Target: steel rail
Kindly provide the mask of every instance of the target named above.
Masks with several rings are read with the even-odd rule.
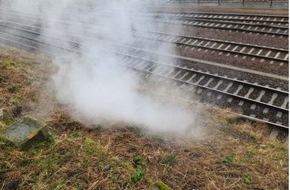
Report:
[[[173,59],[177,58],[178,59],[185,61],[196,62],[204,64],[211,66],[214,66],[239,72],[247,73],[251,74],[258,75],[265,77],[269,77],[275,79],[286,81],[288,81],[288,77],[285,77],[272,74],[268,73],[260,72],[260,71],[242,68],[237,67],[220,63],[216,63],[208,61],[201,60],[183,56],[175,55],[174,56],[169,54],[159,52],[158,55],[163,55],[167,57],[171,57]],[[25,25],[13,22],[9,22],[9,24],[13,24],[15,26],[9,27],[13,29],[13,28],[17,30],[30,33],[32,35],[36,35],[36,37],[39,36],[39,31],[41,31],[41,28],[37,26]],[[81,36],[77,36],[74,34],[68,34],[68,33],[64,36],[70,37],[74,39],[77,38],[84,39],[91,41],[91,40],[92,39]],[[54,36],[48,36],[48,34],[43,35],[42,33],[42,36],[46,36],[50,38],[50,39],[54,39]],[[151,53],[155,54],[156,52],[151,51],[142,49],[142,50]],[[59,35],[58,31],[54,30],[54,34],[55,34]],[[77,46],[77,42],[72,45]],[[24,28],[18,28],[20,27],[18,26],[23,27]],[[57,39],[55,43],[58,43]],[[32,33],[31,29],[32,30],[34,31]],[[137,49],[137,48],[136,46],[135,49]],[[141,49],[142,48],[138,48],[139,49]],[[22,29],[25,28],[27,29]],[[62,35],[64,34],[59,34]]]
[[[272,65],[274,61],[280,63],[279,67],[284,64],[288,64],[289,53],[287,49],[268,47],[255,45],[238,43],[226,41],[207,38],[203,38],[194,36],[187,36],[183,35],[171,34],[155,31],[135,31],[135,37],[140,37],[144,39],[176,44],[177,45],[184,46],[192,48],[200,48],[212,50],[221,52],[230,53],[243,56],[249,56],[255,58],[260,58],[260,61],[269,60]],[[1,24],[2,21],[0,19],[0,27],[15,28],[15,26],[10,26],[6,23],[15,25],[16,24],[29,28],[29,26],[14,22],[8,21]],[[38,26],[39,30],[42,29]]]
[[[288,123],[286,118],[284,118],[284,122],[275,120],[272,115],[267,117],[267,114],[274,111],[275,115],[274,117],[278,118],[287,117],[288,110],[282,110],[271,107],[273,106],[265,105],[261,106],[259,105],[257,106],[258,103],[249,99],[246,99],[242,96],[234,95],[230,93],[225,92],[222,90],[217,90],[214,88],[207,88],[209,87],[197,84],[202,82],[200,81],[206,80],[205,84],[211,84],[212,78],[206,79],[202,76],[198,77],[199,80],[192,82],[188,80],[184,79],[184,76],[188,73],[184,73],[180,74],[178,70],[170,76],[165,76],[164,71],[160,74],[152,71],[152,67],[148,67],[147,69],[143,66],[144,62],[136,65],[132,65],[128,66],[142,72],[146,72],[154,75],[180,82],[183,84],[192,85],[195,87],[196,94],[200,97],[204,97],[208,96],[210,99],[214,96],[214,104],[218,104],[222,107],[231,108],[238,108],[242,109],[242,115],[240,110],[235,110],[236,113],[240,114],[249,119],[262,121],[269,124],[283,128],[288,128]],[[224,106],[224,101],[220,101],[223,97],[231,106]],[[259,113],[257,111],[261,112],[262,109],[263,114]],[[212,102],[212,100],[205,100],[206,101]],[[212,91],[217,94],[213,95]],[[286,100],[289,97],[285,97]],[[140,61],[140,58],[137,59]],[[227,96],[226,97],[221,96]],[[163,69],[158,69],[161,70]],[[175,77],[178,76],[180,77]]]
[[[228,53],[256,58],[260,58],[262,60],[269,60],[272,65],[273,61],[280,63],[280,67],[284,64],[288,64],[289,58],[289,52],[287,49],[277,48],[247,44],[233,42],[214,39],[197,37],[193,36],[179,35],[170,33],[170,34],[162,32],[154,31],[148,31],[142,32],[136,31],[135,33],[137,37],[144,39],[151,40],[159,41],[161,42],[170,43],[191,48],[201,48],[211,50]]]
[[[195,20],[196,18],[200,19],[211,20],[218,20],[222,19],[223,20],[234,21],[238,21],[244,23],[266,24],[279,25],[283,25],[288,26],[289,24],[288,18],[287,16],[273,15],[263,15],[243,14],[222,13],[185,13],[165,12],[152,12],[154,13],[149,13],[149,15],[154,16],[159,16],[164,15],[164,17],[181,18],[190,19]]]
[[[214,29],[225,30],[235,31],[253,33],[267,35],[271,35],[272,37],[277,36],[284,37],[288,37],[288,28],[278,28],[270,26],[257,26],[254,24],[233,23],[218,21],[197,21],[170,19],[160,19],[148,20],[149,19],[145,20],[148,21],[167,24],[181,25],[185,26],[196,27],[210,28]]]
[[[188,26],[195,27],[203,27],[208,28],[225,30],[238,31],[252,33],[268,35],[284,37],[288,37],[288,27],[262,25],[247,23],[237,22],[233,22],[214,20],[202,20],[194,19],[196,20],[188,19],[183,19],[182,17],[179,19],[158,18],[153,20],[148,18],[147,14],[138,13],[140,14],[135,14],[138,18],[138,15],[142,19],[148,22],[155,22],[168,24],[172,24]],[[113,16],[117,13],[112,13],[114,15],[110,15],[108,16]],[[24,15],[20,16],[20,15],[17,16],[24,17],[26,16]],[[106,16],[106,13],[102,15]],[[34,18],[32,19],[36,19],[38,18]],[[65,21],[68,22],[70,21]]]

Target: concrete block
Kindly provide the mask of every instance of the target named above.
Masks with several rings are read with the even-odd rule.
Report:
[[[42,122],[32,118],[28,116],[27,116],[25,117],[24,117],[20,120],[13,123],[5,129],[2,136],[7,140],[19,147],[22,147],[29,144],[47,139],[49,135],[49,133],[45,123]]]

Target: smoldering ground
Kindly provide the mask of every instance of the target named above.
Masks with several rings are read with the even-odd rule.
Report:
[[[92,122],[101,119],[117,121],[122,121],[139,125],[152,132],[188,133],[188,130],[195,131],[200,135],[200,129],[196,129],[198,117],[195,113],[178,104],[165,102],[159,100],[143,93],[138,89],[142,78],[130,69],[120,65],[120,57],[115,53],[121,50],[119,46],[114,44],[126,43],[127,44],[134,44],[133,32],[137,30],[149,30],[157,27],[151,22],[139,20],[135,18],[134,12],[146,12],[144,8],[149,1],[98,1],[52,0],[48,1],[30,0],[25,1],[19,0],[12,0],[8,1],[2,1],[1,8],[1,15],[12,13],[20,15],[28,15],[38,21],[37,25],[41,27],[41,35],[37,38],[48,43],[52,42],[52,36],[56,39],[62,39],[53,41],[69,46],[69,41],[76,41],[78,44],[78,55],[57,50],[53,51],[51,55],[53,63],[57,69],[52,75],[50,81],[55,93],[54,95],[58,102],[65,104],[70,108],[73,115],[77,114]],[[154,48],[153,51],[174,52],[171,47],[162,45]],[[144,40],[139,46],[149,47]],[[165,90],[173,90],[175,87],[168,85]],[[19,20],[23,25],[27,24],[23,20]],[[118,10],[114,14],[112,10]]]

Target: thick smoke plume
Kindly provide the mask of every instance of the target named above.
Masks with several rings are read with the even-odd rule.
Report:
[[[152,132],[183,132],[188,130],[195,125],[196,116],[191,112],[175,104],[164,103],[142,93],[138,88],[142,79],[133,71],[125,67],[120,65],[120,59],[116,53],[121,50],[117,44],[134,44],[135,40],[133,36],[134,31],[139,30],[150,30],[158,28],[152,22],[136,19],[136,13],[146,12],[145,7],[148,5],[152,5],[152,1],[128,1],[114,0],[110,1],[70,0],[11,0],[7,1],[3,1],[1,5],[2,10],[1,15],[3,19],[10,14],[17,14],[33,18],[40,28],[41,35],[37,39],[50,43],[59,44],[69,47],[69,40],[78,43],[77,54],[56,50],[53,51],[51,56],[56,67],[56,71],[52,77],[52,82],[54,89],[56,99],[61,103],[68,105],[71,110],[92,121],[102,118],[107,120],[122,121],[136,124],[142,126]],[[170,47],[160,46],[153,50],[157,52],[160,50],[170,52],[175,52]],[[31,25],[32,21],[26,22],[20,18],[18,19],[24,25]],[[139,47],[150,47],[144,41]],[[123,52],[128,50],[122,49]]]

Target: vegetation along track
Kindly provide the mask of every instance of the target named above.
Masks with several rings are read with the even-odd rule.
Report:
[[[186,89],[195,93],[202,101],[214,103],[225,108],[232,108],[234,112],[241,114],[245,117],[255,120],[262,121],[269,124],[288,129],[288,113],[289,109],[288,92],[286,91],[243,81],[202,71],[184,66],[178,66],[157,61],[152,60],[150,53],[131,47],[123,47],[119,51],[114,53],[119,54],[122,64],[135,70],[139,71],[146,76],[149,74],[164,79],[168,79],[179,85],[186,86]],[[77,42],[68,41],[47,36],[45,42],[42,38],[38,38],[40,28],[30,26],[26,26],[24,30],[18,25],[6,32],[2,30],[0,39],[2,43],[19,47],[31,49],[42,49],[46,51],[52,50],[71,51],[79,54],[79,48]]]

